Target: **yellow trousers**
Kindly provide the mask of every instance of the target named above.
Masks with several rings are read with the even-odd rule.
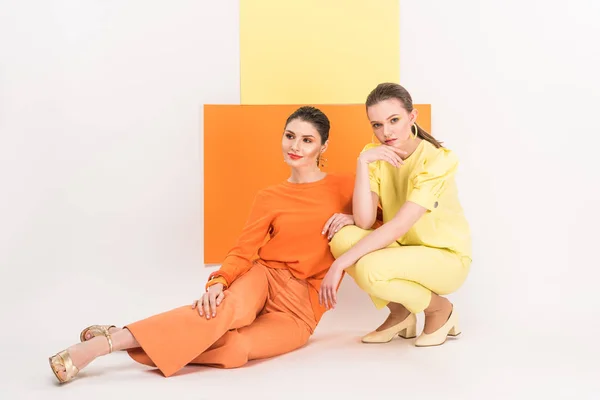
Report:
[[[352,277],[360,288],[369,294],[376,307],[381,308],[386,306],[390,302],[402,304],[412,313],[419,313],[429,306],[432,292],[441,295],[452,293],[460,287],[467,277],[470,267],[470,259],[461,257],[451,251],[423,246],[405,246],[395,242],[386,248],[375,251],[364,256],[354,265],[345,270]],[[330,243],[331,253],[337,258],[346,252],[359,241],[371,232],[352,225],[343,228],[333,237]]]

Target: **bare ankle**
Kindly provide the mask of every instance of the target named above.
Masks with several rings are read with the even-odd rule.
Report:
[[[424,314],[427,315],[433,314],[442,311],[447,310],[452,308],[452,303],[446,298],[432,293],[431,299],[428,307],[424,310]]]
[[[89,346],[87,350],[96,358],[106,355],[110,353],[109,346],[108,342],[104,336],[98,336],[81,344]]]
[[[410,311],[404,306],[402,304],[389,302],[387,306],[390,311],[390,313],[393,317],[406,318],[410,313]]]
[[[432,294],[432,298],[428,307],[424,310],[425,318],[424,333],[429,334],[437,330],[446,322],[450,315],[453,307],[451,302],[447,299],[438,295]]]

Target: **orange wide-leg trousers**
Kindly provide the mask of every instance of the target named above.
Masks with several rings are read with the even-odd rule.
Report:
[[[257,261],[249,271],[234,281],[225,294],[224,299],[217,309],[217,316],[207,320],[205,316],[201,317],[191,305],[181,307],[126,325],[141,347],[128,350],[128,354],[137,362],[156,367],[167,377],[172,375],[188,364],[200,364],[223,368],[234,368],[244,365],[250,360],[267,358],[287,353],[305,345],[316,327],[316,323],[309,296],[309,289],[306,282],[293,277],[288,269],[269,269]]]

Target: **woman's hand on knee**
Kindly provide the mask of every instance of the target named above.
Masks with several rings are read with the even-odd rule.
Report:
[[[192,309],[197,308],[200,316],[206,316],[206,319],[214,318],[217,314],[217,307],[220,305],[224,298],[224,285],[221,283],[215,283],[214,285],[210,286],[206,292],[199,298],[201,299],[195,301],[192,306]]]
[[[326,223],[322,231],[323,235],[327,234],[328,241],[343,227],[349,225],[354,225],[354,220],[353,216],[348,214],[337,213],[330,217]]]

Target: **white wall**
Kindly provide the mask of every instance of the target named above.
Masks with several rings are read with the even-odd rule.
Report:
[[[3,314],[16,318],[22,314],[10,302],[48,314],[69,300],[89,295],[93,310],[73,310],[73,329],[79,328],[84,315],[87,321],[119,323],[189,301],[207,273],[202,266],[202,105],[206,103],[239,103],[238,1],[160,1],[3,1],[0,10],[0,267],[15,291],[0,291]],[[475,259],[470,280],[454,297],[470,324],[514,317],[589,315],[600,303],[593,294],[599,274],[595,239],[600,218],[597,155],[600,56],[594,38],[600,37],[598,1],[561,1],[560,6],[538,1],[483,2],[462,0],[450,1],[401,1],[401,81],[413,94],[416,102],[433,103],[433,133],[457,152],[463,161],[459,179],[462,200],[473,229]],[[366,325],[379,318],[363,295],[345,281],[338,315]],[[140,296],[139,302],[120,304],[118,299],[129,292]],[[103,282],[108,293],[88,292],[87,286]],[[107,296],[126,311],[108,308],[100,297]],[[49,300],[52,294],[60,296],[58,305]],[[338,317],[326,317],[325,324]]]
[[[138,289],[134,282],[161,287],[160,279],[173,275],[173,283],[193,273],[204,274],[203,260],[202,109],[204,103],[239,103],[239,39],[238,2],[234,0],[158,2],[142,1],[20,1],[3,1],[0,10],[0,168],[2,195],[0,199],[0,264],[24,302],[36,307],[58,286],[66,291],[60,295],[78,298],[93,281],[105,281],[107,290],[117,297],[123,292]],[[98,306],[101,293],[92,292],[94,306]],[[196,293],[189,291],[181,295],[191,302]],[[2,291],[2,299],[14,298],[10,292]],[[66,280],[73,289],[59,285]],[[45,286],[32,285],[32,281],[43,282]],[[170,286],[173,293],[180,293],[176,286]]]

